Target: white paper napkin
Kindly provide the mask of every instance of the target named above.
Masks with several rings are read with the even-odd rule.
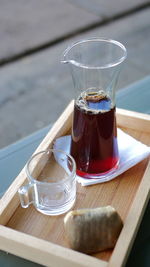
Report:
[[[150,153],[150,147],[149,147],[138,141],[124,132],[120,129],[117,129],[118,133],[118,139],[119,155],[120,159],[119,163],[118,168],[106,174],[101,176],[101,178],[91,179],[81,178],[83,177],[78,176],[76,177],[78,182],[83,186],[87,186],[89,185],[96,184],[109,181],[113,179],[124,172],[138,163],[148,156]],[[70,150],[71,136],[67,135],[69,136],[64,136],[57,139],[54,144],[54,148],[60,149],[68,153],[70,152]]]

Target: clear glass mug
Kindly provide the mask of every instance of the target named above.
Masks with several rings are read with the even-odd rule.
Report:
[[[54,149],[50,149],[48,150],[39,152],[31,157],[26,166],[26,171],[29,182],[29,184],[21,187],[18,191],[20,198],[21,206],[24,208],[28,208],[30,204],[33,204],[38,211],[44,214],[49,215],[57,215],[62,214],[66,212],[74,205],[76,198],[76,165],[74,159],[68,154],[60,150]]]
[[[116,41],[102,38],[93,38],[86,40],[82,40],[71,45],[64,51],[62,63],[69,64],[76,94],[75,95],[74,115],[73,119],[71,147],[70,153],[74,158],[76,162],[78,175],[85,178],[99,178],[111,171],[114,171],[117,167],[119,162],[119,158],[117,138],[115,103],[115,90],[121,67],[127,55],[126,48],[120,43]]]

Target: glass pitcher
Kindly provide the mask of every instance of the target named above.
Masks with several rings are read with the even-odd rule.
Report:
[[[91,38],[93,39],[83,40],[77,42],[67,48],[64,52],[62,63],[69,63],[76,94],[75,95],[74,114],[73,119],[71,145],[70,153],[75,159],[77,167],[77,175],[87,178],[99,178],[108,172],[113,171],[117,168],[119,162],[119,158],[117,138],[115,102],[115,91],[117,82],[122,64],[125,59],[127,54],[126,49],[122,44],[117,41],[101,38]]]

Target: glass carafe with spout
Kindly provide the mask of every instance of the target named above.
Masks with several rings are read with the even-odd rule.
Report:
[[[114,40],[99,38],[93,38],[88,40],[83,40],[75,43],[67,48],[64,53],[62,63],[69,63],[75,90],[75,97],[74,112],[72,128],[72,133],[70,153],[75,159],[77,167],[77,175],[87,178],[100,178],[105,174],[116,169],[119,162],[119,157],[117,137],[116,118],[115,93],[116,86],[122,64],[126,57],[127,52],[124,46],[120,43]]]

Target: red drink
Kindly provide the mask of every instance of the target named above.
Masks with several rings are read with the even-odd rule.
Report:
[[[99,175],[108,171],[117,165],[118,159],[118,152],[117,137],[116,128],[115,107],[111,107],[111,100],[102,92],[98,94],[93,92],[85,95],[85,93],[80,96],[77,100],[74,107],[74,117],[72,131],[71,154],[74,158],[76,162],[77,166],[77,174],[83,177],[90,178]]]

